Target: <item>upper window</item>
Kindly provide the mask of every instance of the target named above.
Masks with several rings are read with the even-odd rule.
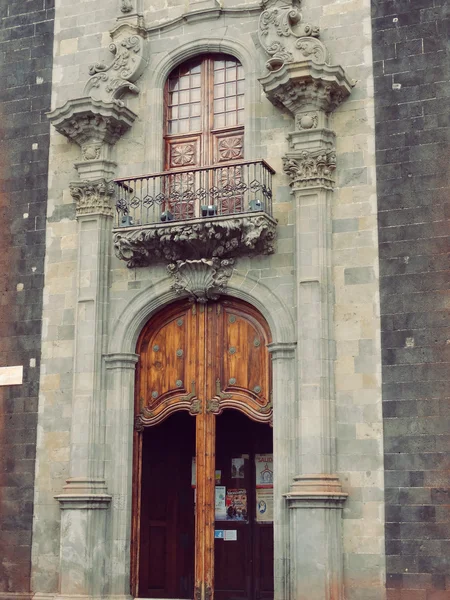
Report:
[[[244,155],[243,141],[244,105],[244,88],[245,84],[243,68],[237,59],[226,55],[213,55],[199,57],[182,64],[171,73],[166,83],[165,96],[165,168],[169,170],[190,166],[199,167],[243,159]]]

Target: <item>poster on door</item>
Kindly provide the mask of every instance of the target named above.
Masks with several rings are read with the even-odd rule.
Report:
[[[273,454],[255,454],[255,462],[256,484],[256,488],[259,489],[264,488],[268,489],[273,487]]]
[[[215,490],[215,520],[218,521],[222,520],[226,520],[227,515],[226,508],[226,487],[222,486],[216,485]]]
[[[273,522],[273,488],[258,488],[256,491],[256,522]]]
[[[269,522],[273,522],[273,454],[255,454],[255,481],[256,493],[255,497],[256,503],[255,512],[256,522],[260,523]]]
[[[247,490],[243,488],[236,489],[227,489],[225,501],[226,509],[226,515],[225,520],[230,521],[247,521],[248,517],[247,498]]]

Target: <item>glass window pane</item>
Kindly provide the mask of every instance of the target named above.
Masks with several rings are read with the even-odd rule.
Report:
[[[226,99],[226,110],[229,111],[236,110],[236,97],[234,96]]]
[[[170,134],[178,133],[178,122],[176,121],[169,121],[168,132]]]
[[[200,88],[196,88],[198,89],[192,89],[190,92],[190,101],[193,102],[199,102],[201,98],[201,92]]]
[[[223,113],[219,113],[221,114],[216,114],[214,118],[214,128],[218,128],[226,126],[225,125],[225,114]]]
[[[244,71],[242,66],[240,64],[237,69],[237,78],[240,79],[244,79]]]
[[[227,60],[226,62],[226,66],[227,68],[231,67],[235,67],[237,61],[235,60]]]
[[[236,83],[234,82],[232,83],[227,83],[226,86],[226,96],[232,96],[236,95]]]
[[[179,103],[181,104],[185,104],[189,102],[189,91],[187,90],[188,91],[183,91],[179,93]]]
[[[224,86],[225,85],[222,84],[214,86],[214,96],[215,98],[219,98],[224,97]]]
[[[178,107],[176,106],[169,108],[169,119],[178,119]]]
[[[191,88],[196,87],[200,87],[201,83],[201,78],[200,74],[194,74],[196,75],[192,75],[190,81],[190,86]]]
[[[178,120],[179,128],[179,133],[185,133],[189,131],[189,119]]]
[[[189,77],[187,76],[185,77],[181,77],[179,81],[180,83],[180,89],[188,89],[189,87]]]
[[[176,105],[178,104],[179,100],[179,94],[178,92],[174,92],[174,93],[169,94],[169,104]]]
[[[239,108],[244,108],[244,99],[245,99],[243,95],[239,95],[238,97],[237,95],[238,107]]]
[[[214,63],[214,70],[223,69],[225,65],[225,62],[221,60],[215,60]]]
[[[200,111],[200,103],[194,103],[190,105],[190,115],[193,116],[198,116],[201,114]]]
[[[200,118],[196,118],[198,117],[194,118],[191,118],[190,121],[190,131],[197,131],[201,130],[201,122]]]
[[[169,80],[169,90],[172,91],[177,90],[178,88],[178,78],[174,79]]]
[[[235,125],[236,123],[236,113],[234,112],[230,112],[226,113],[226,125],[228,126]]]
[[[215,71],[214,74],[214,82],[217,83],[223,83],[225,79],[225,71],[223,70],[219,70],[221,71]]]
[[[243,94],[245,90],[245,81],[242,80],[237,82],[237,90],[238,94]]]
[[[192,66],[191,69],[191,73],[200,73],[201,71],[201,64],[199,61],[199,63]]]
[[[224,112],[225,108],[225,102],[222,98],[221,100],[215,100],[214,103],[214,113],[216,114],[222,112]]]
[[[227,69],[226,72],[226,80],[229,81],[235,81],[236,79],[236,68],[231,68],[233,69]]]
[[[239,110],[237,114],[238,116],[237,123],[240,124],[244,124],[244,110],[242,109],[240,110]]]
[[[180,105],[179,108],[179,118],[185,118],[189,117],[189,105],[187,104],[185,105]]]

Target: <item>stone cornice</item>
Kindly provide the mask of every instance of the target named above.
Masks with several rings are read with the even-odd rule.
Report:
[[[108,182],[104,178],[97,181],[85,181],[75,182],[70,184],[70,192],[76,203],[76,213],[77,217],[95,214],[111,217],[113,215],[112,200],[115,193],[114,183],[112,181]]]
[[[219,258],[232,258],[257,254],[270,254],[274,252],[274,243],[276,228],[276,221],[264,213],[254,214],[250,213],[228,217],[218,217],[210,220],[200,219],[184,222],[149,225],[140,227],[118,228],[114,229],[114,249],[117,257],[127,262],[128,267],[146,266],[161,260],[178,261]]]

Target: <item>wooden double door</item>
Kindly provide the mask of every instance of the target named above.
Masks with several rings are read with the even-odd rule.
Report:
[[[135,505],[133,524],[133,567],[132,594],[142,598],[167,598],[205,600],[215,597],[219,600],[252,600],[273,598],[273,525],[271,517],[272,443],[271,368],[267,345],[270,341],[270,332],[260,314],[246,303],[234,299],[202,305],[177,303],[155,317],[142,332],[136,349],[139,355],[136,386]]]

